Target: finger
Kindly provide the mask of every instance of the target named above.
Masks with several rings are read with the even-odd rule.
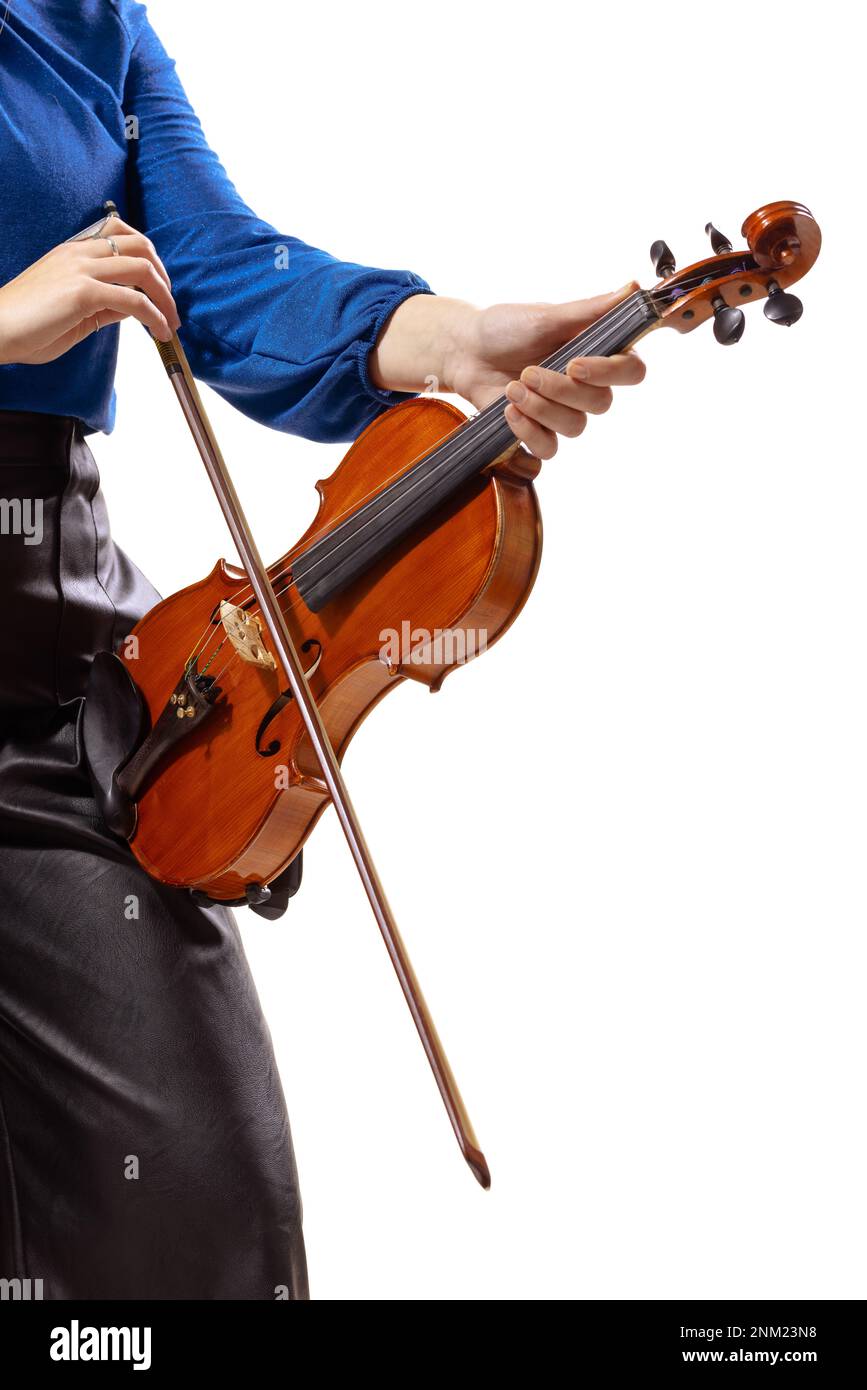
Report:
[[[152,242],[144,234],[134,232],[113,237],[122,255],[140,256],[149,260],[163,280],[167,288],[171,293],[171,281],[168,273]]]
[[[169,341],[172,335],[172,329],[158,306],[139,290],[116,284],[103,285],[96,281],[92,281],[91,302],[88,307],[88,317],[95,315],[103,322],[101,311],[106,310],[135,318],[147,327],[161,341]]]
[[[117,323],[129,316],[125,313],[105,310],[82,320],[73,328],[26,358],[27,363],[31,365],[41,365],[55,360],[80,343],[91,334],[112,324]]]
[[[157,306],[174,329],[178,326],[179,320],[174,299],[151,262],[142,257],[112,256],[90,263],[90,272],[95,280],[125,285],[142,290]]]
[[[519,408],[521,414],[550,430],[568,437],[576,437],[582,433],[587,424],[587,416],[581,411],[551,400],[545,396],[528,389],[522,382],[512,382],[506,389],[506,397]]]
[[[516,437],[525,444],[534,456],[544,460],[552,458],[557,450],[557,435],[526,416],[513,404],[509,403],[504,412],[505,418]]]
[[[91,324],[93,331],[99,331],[107,327],[125,320],[131,315],[127,312],[105,309],[100,313],[93,315],[91,319],[86,321]]]
[[[551,306],[551,313],[557,328],[562,330],[566,339],[574,335],[576,331],[595,322],[640,288],[637,281],[633,280],[615,291],[585,299],[567,302]]]
[[[127,235],[138,236],[142,235],[137,228],[132,226],[116,215],[112,215],[108,219],[100,231],[99,238],[104,238],[109,235],[117,237],[119,235]]]
[[[531,365],[521,373],[520,381],[532,391],[571,409],[593,414],[603,414],[610,408],[613,398],[610,387],[580,383],[564,373]],[[521,404],[515,395],[510,395],[517,405]]]
[[[151,240],[142,233],[129,226],[116,217],[111,217],[97,237],[88,238],[80,245],[86,248],[91,256],[102,257],[107,253],[113,254],[107,238],[111,237],[117,244],[122,255],[143,256],[151,262],[164,281],[167,288],[171,292],[171,282],[168,273]]]
[[[597,386],[631,385],[640,383],[646,375],[645,363],[634,352],[628,351],[608,357],[590,357],[574,359],[567,364],[566,372],[573,380]]]
[[[99,233],[100,237],[106,234],[116,235],[118,231],[122,233],[133,233],[137,230],[129,224],[127,224],[118,214],[114,213],[107,216],[100,226]]]
[[[167,293],[171,296],[171,283],[165,268],[155,253],[148,239],[138,234],[111,237],[112,245],[104,238],[95,239],[88,247],[88,270],[104,278],[103,271],[94,271],[94,266],[114,261],[116,267],[118,259],[135,260],[149,264],[162,283]],[[117,246],[117,254],[113,249]]]

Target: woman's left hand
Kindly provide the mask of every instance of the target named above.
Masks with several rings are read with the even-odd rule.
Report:
[[[575,437],[583,432],[589,415],[606,413],[613,401],[612,387],[639,383],[645,376],[645,365],[632,350],[610,357],[575,358],[563,374],[537,365],[638,289],[634,281],[614,293],[562,304],[503,304],[480,310],[464,302],[428,295],[412,296],[396,309],[373,351],[371,366],[375,384],[392,389],[455,392],[480,409],[505,393],[509,401],[504,415],[517,438],[539,459],[549,459],[556,453],[558,436]]]
[[[559,435],[570,438],[582,434],[589,415],[605,414],[613,402],[612,387],[639,383],[645,376],[645,365],[633,351],[609,357],[576,358],[568,363],[565,374],[536,365],[576,336],[639,287],[633,283],[612,294],[564,304],[502,304],[479,311],[467,343],[449,369],[456,391],[480,409],[504,393],[510,402],[504,414],[516,437],[539,459],[549,459],[556,453]]]

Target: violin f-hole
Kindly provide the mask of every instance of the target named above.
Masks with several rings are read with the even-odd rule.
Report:
[[[273,757],[281,747],[279,739],[272,740],[264,749],[261,745],[263,737],[272,721],[293,698],[292,690],[284,690],[274,701],[264,716],[257,730],[255,741],[256,752],[263,757]],[[310,667],[305,670],[305,676],[309,678],[317,669],[321,660],[323,651],[321,642],[315,638],[309,638],[301,645],[300,651],[305,654],[316,648],[316,656]]]

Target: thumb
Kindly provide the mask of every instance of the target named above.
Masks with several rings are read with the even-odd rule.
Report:
[[[640,288],[638,281],[632,280],[617,290],[596,296],[552,306],[557,322],[557,326],[567,331],[571,329],[579,330],[594,322]]]

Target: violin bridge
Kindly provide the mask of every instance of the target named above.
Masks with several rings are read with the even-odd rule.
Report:
[[[258,617],[249,614],[241,607],[234,606],[224,600],[219,604],[220,619],[231,644],[242,659],[247,662],[269,670],[276,669],[276,662],[273,656],[268,652],[263,643],[261,623]]]

